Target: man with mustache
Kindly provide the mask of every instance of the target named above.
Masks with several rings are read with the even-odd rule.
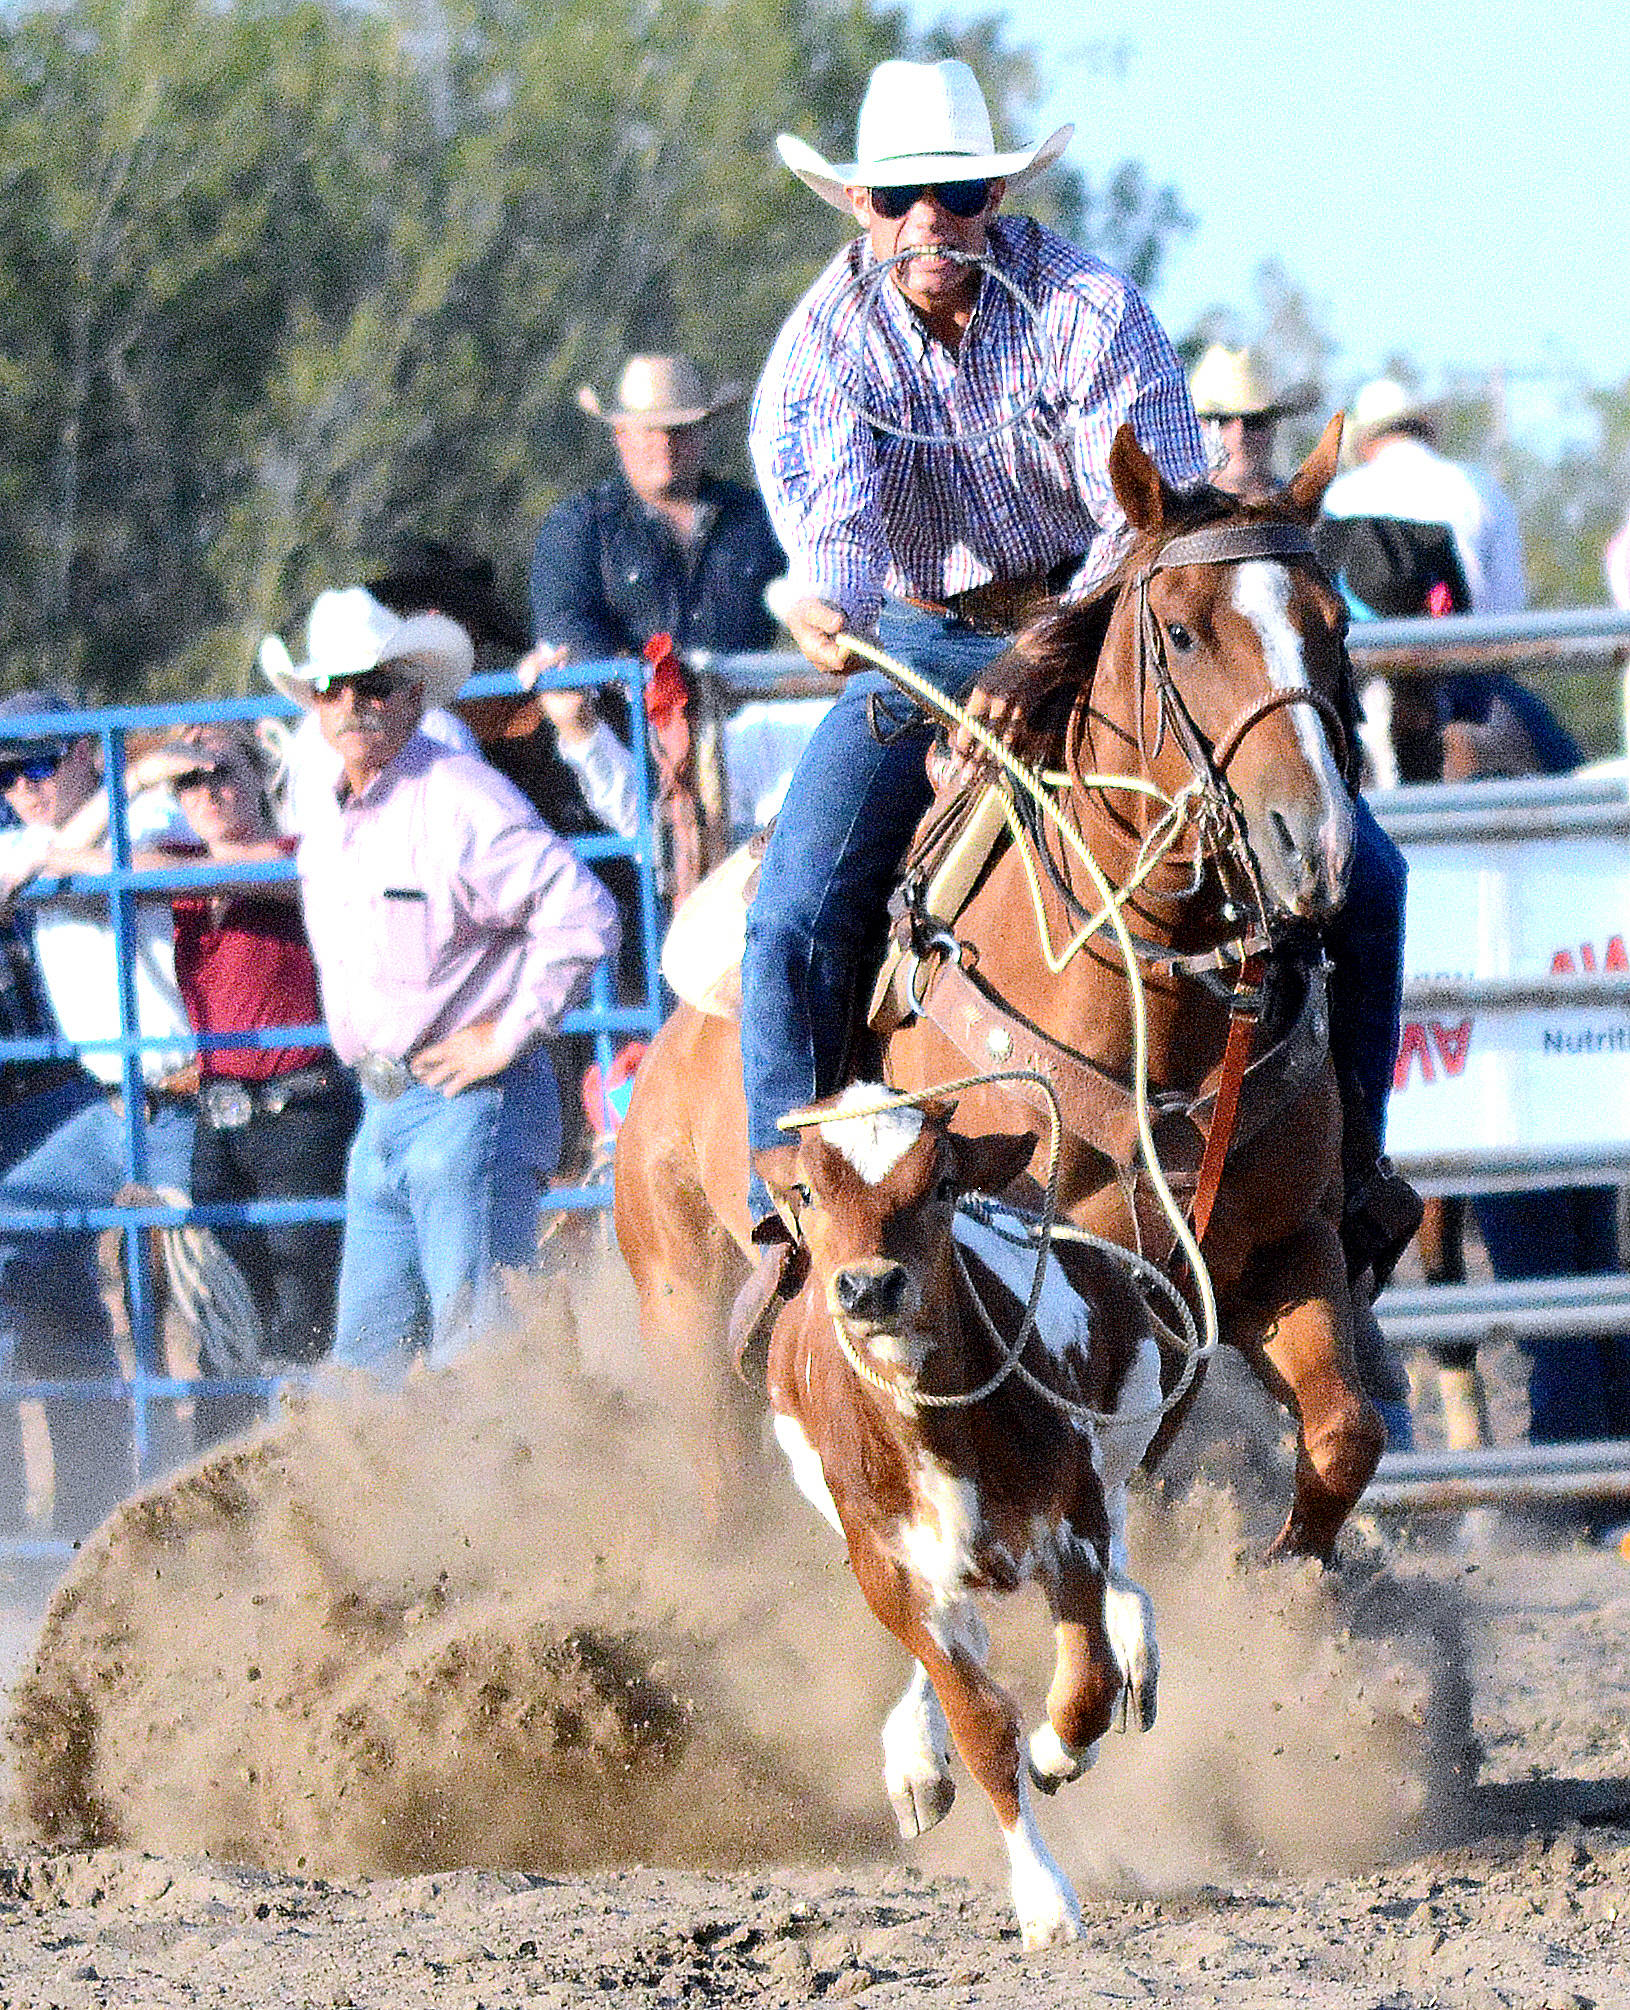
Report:
[[[349,1158],[334,1361],[391,1376],[420,1348],[441,1364],[472,1339],[497,1309],[496,1265],[527,1266],[536,1258],[538,1197],[560,1151],[560,1112],[554,1076],[542,1044],[618,942],[614,903],[515,787],[477,756],[449,752],[419,731],[426,703],[449,704],[471,670],[474,650],[466,630],[434,611],[398,617],[359,585],[320,594],[310,613],[308,661],[298,667],[274,637],[262,649],[263,669],[282,692],[316,711],[324,739],[342,760],[341,778],[302,842],[298,860],[305,912],[333,1048],[359,1075],[365,1109]]]

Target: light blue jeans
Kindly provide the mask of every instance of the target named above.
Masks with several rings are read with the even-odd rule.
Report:
[[[501,1075],[452,1097],[418,1083],[388,1102],[364,1091],[363,1115],[347,1160],[345,1235],[338,1290],[334,1363],[365,1368],[386,1382],[397,1378],[421,1349],[437,1367],[451,1360],[491,1321],[499,1305],[495,1265],[527,1267],[536,1261],[539,1194],[560,1153],[561,1119],[555,1076],[542,1049],[520,1059]]]
[[[51,1381],[117,1380],[121,1373],[99,1280],[95,1233],[0,1232],[0,1377]],[[82,1078],[8,1109],[5,1149],[17,1154],[0,1182],[0,1209],[72,1210],[109,1206],[127,1179],[124,1121],[107,1092]],[[55,1534],[78,1538],[96,1526],[135,1485],[133,1435],[127,1403],[52,1396],[44,1400],[56,1472]],[[147,1179],[152,1184],[188,1190],[195,1118],[192,1102],[160,1101],[146,1127]],[[8,1519],[15,1508],[9,1477],[0,1487]]]

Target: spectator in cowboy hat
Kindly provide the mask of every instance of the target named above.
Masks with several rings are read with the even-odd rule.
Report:
[[[666,632],[679,650],[739,651],[768,647],[777,629],[763,590],[784,571],[784,558],[757,493],[708,472],[710,420],[741,398],[741,386],[727,383],[709,392],[696,365],[683,354],[639,354],[628,358],[609,408],[587,383],[577,391],[579,408],[610,430],[621,473],[563,500],[546,518],[536,539],[531,572],[532,624],[538,647],[517,667],[522,677],[572,661],[638,655],[653,636]],[[629,755],[588,691],[538,693],[565,756],[579,772],[588,799],[607,826],[632,836],[637,818]]]
[[[1209,476],[1215,486],[1244,500],[1267,500],[1282,486],[1274,470],[1275,429],[1280,418],[1308,409],[1314,398],[1309,390],[1276,395],[1270,388],[1252,351],[1246,348],[1233,349],[1216,342],[1205,350],[1189,379],[1191,397],[1215,463]]]
[[[312,607],[303,665],[271,637],[261,661],[277,687],[313,711],[343,767],[331,808],[303,836],[298,858],[304,908],[334,1052],[359,1074],[364,1115],[349,1154],[334,1360],[390,1375],[418,1348],[447,1361],[497,1309],[496,1265],[528,1265],[537,1253],[537,1198],[559,1152],[560,1118],[555,1079],[541,1044],[617,942],[613,902],[515,787],[479,758],[438,749],[418,728],[426,704],[449,704],[469,674],[474,651],[466,629],[440,612],[397,616],[360,585],[322,593]]]
[[[1347,442],[1356,465],[1333,481],[1322,502],[1325,517],[1393,520],[1446,526],[1452,536],[1473,613],[1519,612],[1526,604],[1527,589],[1521,537],[1514,508],[1495,482],[1482,471],[1446,458],[1439,450],[1436,407],[1392,378],[1379,378],[1364,385],[1355,396],[1348,417]]]

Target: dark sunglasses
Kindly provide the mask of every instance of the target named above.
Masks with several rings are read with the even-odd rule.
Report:
[[[0,760],[0,792],[8,791],[23,779],[36,784],[55,775],[67,755],[62,750],[9,760]]]
[[[928,194],[952,216],[967,220],[982,214],[989,202],[992,183],[988,178],[945,183],[890,187],[873,187],[870,191],[871,206],[876,214],[888,220],[898,220],[904,217],[918,200]]]
[[[222,762],[189,769],[173,778],[171,785],[172,791],[181,791],[228,781],[234,778],[234,772],[230,764]]]
[[[357,701],[385,702],[404,686],[404,680],[389,671],[375,668],[357,674],[320,677],[313,680],[313,691],[319,702],[337,700],[343,691],[349,690]]]

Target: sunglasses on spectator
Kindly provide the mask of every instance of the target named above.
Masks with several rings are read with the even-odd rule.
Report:
[[[387,702],[407,681],[388,670],[376,668],[354,674],[319,677],[313,680],[313,692],[319,702],[337,700],[343,691],[350,691],[357,701]]]
[[[224,783],[235,779],[235,773],[230,763],[222,761],[189,769],[174,777],[170,785],[174,792]]]
[[[7,760],[0,760],[0,792],[10,791],[21,780],[37,783],[48,779],[56,773],[66,757],[65,751],[58,750]]]
[[[966,221],[983,213],[989,203],[992,184],[988,178],[945,183],[871,188],[870,193],[871,207],[876,214],[887,220],[898,220],[905,217],[914,204],[928,194],[951,215]]]

